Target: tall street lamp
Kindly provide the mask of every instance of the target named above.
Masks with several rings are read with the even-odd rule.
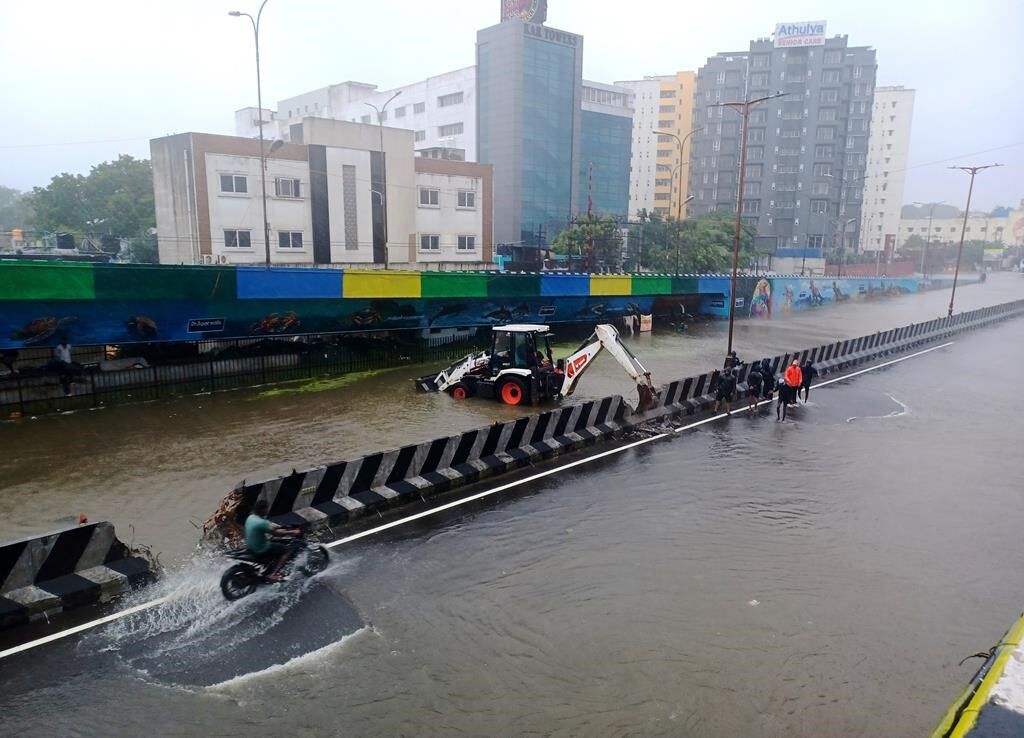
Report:
[[[681,138],[676,134],[671,132],[652,129],[652,132],[658,135],[670,136],[676,140],[679,151],[679,161],[673,169],[670,181],[674,184],[677,172],[679,173],[679,187],[678,191],[679,195],[677,202],[677,222],[682,222],[682,206],[694,200],[693,196],[689,196],[685,200],[682,196],[682,184],[681,167],[688,163],[684,158],[684,147],[687,140],[695,133],[703,130],[703,127],[698,127],[690,131]],[[675,270],[678,274],[680,257],[679,250],[679,240],[677,237],[677,242],[675,264]]]
[[[763,102],[781,97],[787,94],[780,91],[775,94],[741,102],[732,102],[716,104],[708,107],[728,107],[742,113],[742,121],[739,139],[740,152],[739,179],[734,237],[732,277],[731,281],[727,357],[732,354],[733,344],[737,275],[740,243],[741,239],[743,194],[745,181],[746,135],[750,109],[754,106]]]
[[[934,209],[940,205],[945,204],[945,201],[930,203],[916,202],[912,203],[916,206],[929,208],[928,225],[927,237],[922,249],[921,268],[922,278],[926,277],[926,254],[930,241],[932,229],[932,224]]]
[[[267,213],[266,162],[266,154],[264,138],[264,128],[261,87],[259,40],[259,29],[261,16],[265,6],[269,0],[263,0],[255,18],[251,14],[239,11],[229,11],[229,17],[248,17],[254,30],[258,107],[258,124],[259,132],[262,208],[265,248],[265,265],[269,269],[271,261],[270,250],[270,231]]]
[[[845,254],[845,247],[846,241],[845,237],[847,233],[847,226],[857,222],[857,218],[851,218],[846,220],[842,224],[842,230],[840,244],[837,249],[839,253],[839,258],[837,270],[837,277],[842,277],[842,270]],[[837,225],[839,224],[837,220]]]
[[[965,234],[973,188],[974,180],[977,173],[986,169],[1003,166],[1000,164],[992,164],[988,165],[972,167],[958,166],[952,166],[947,168],[952,169],[957,169],[965,172],[970,175],[970,183],[961,234],[950,302],[948,312],[948,317],[952,317],[954,308],[954,304]]]
[[[364,103],[376,112],[380,135],[381,173],[381,189],[380,193],[383,222],[383,237],[384,243],[383,256],[384,270],[388,269],[389,260],[388,249],[388,227],[387,194],[386,154],[384,144],[383,124],[388,106],[401,94],[402,89],[395,93],[379,108],[371,103]]]

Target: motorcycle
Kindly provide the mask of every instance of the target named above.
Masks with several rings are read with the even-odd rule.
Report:
[[[267,578],[277,559],[252,554],[245,547],[225,552],[228,557],[239,562],[227,569],[221,577],[220,586],[224,597],[230,601],[241,599],[253,593],[260,586],[277,583]],[[327,568],[329,557],[328,550],[320,544],[311,544],[303,537],[275,537],[273,541],[286,543],[291,549],[289,557],[279,572],[283,580],[288,580],[295,571],[306,577],[311,577]]]

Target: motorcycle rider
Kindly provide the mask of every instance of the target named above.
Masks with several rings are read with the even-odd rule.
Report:
[[[273,536],[301,536],[301,530],[284,528],[266,519],[268,508],[266,500],[260,499],[254,504],[250,514],[245,521],[245,539],[248,552],[263,561],[276,561],[266,578],[269,582],[283,582],[279,570],[293,553],[293,548],[287,544],[271,540]]]

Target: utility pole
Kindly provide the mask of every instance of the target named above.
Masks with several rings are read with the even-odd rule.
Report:
[[[930,241],[932,229],[932,224],[934,209],[939,205],[945,204],[945,201],[930,203],[914,202],[915,206],[925,207],[929,208],[928,224],[927,237],[922,249],[921,262],[921,270],[922,278],[926,277],[926,254]]]
[[[592,272],[593,236],[593,229],[592,214],[593,210],[592,195],[592,181],[593,167],[592,162],[588,164],[588,187],[587,210],[586,256],[585,261],[585,267],[588,274]]]
[[[952,318],[954,307],[954,303],[963,248],[966,228],[973,189],[974,180],[977,173],[986,169],[1003,166],[1000,164],[992,164],[988,165],[972,167],[958,166],[947,167],[950,169],[957,169],[965,172],[970,175],[970,183],[961,234],[950,302],[948,312],[948,317]]]
[[[734,237],[732,275],[729,302],[729,320],[727,357],[732,354],[733,344],[736,292],[739,251],[741,241],[743,193],[745,181],[746,141],[746,135],[749,118],[750,109],[757,104],[784,96],[787,93],[777,92],[776,94],[739,102],[720,103],[708,107],[728,107],[737,111],[741,111],[742,121],[739,140],[740,152],[739,179]]]
[[[248,13],[237,11],[229,11],[229,17],[248,17],[254,30],[258,107],[258,122],[260,149],[260,160],[263,222],[265,249],[265,267],[270,268],[271,259],[270,252],[270,232],[267,211],[266,164],[266,156],[261,88],[260,56],[259,47],[259,29],[261,16],[265,6],[269,0],[263,0],[255,18]]]
[[[383,259],[384,269],[387,270],[389,265],[388,240],[388,213],[387,190],[386,155],[384,143],[383,123],[388,106],[397,97],[402,94],[402,89],[395,93],[379,109],[371,103],[363,103],[376,111],[379,129],[381,166],[381,189],[380,193],[383,225]]]

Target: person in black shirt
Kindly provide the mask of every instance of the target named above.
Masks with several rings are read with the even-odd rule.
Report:
[[[762,360],[761,364],[762,388],[762,398],[771,401],[773,398],[773,390],[775,389],[776,383],[771,367],[770,361],[767,358]]]
[[[804,394],[804,403],[806,404],[809,398],[809,391],[813,377],[817,376],[818,372],[811,361],[807,358],[802,367],[802,383],[797,393],[798,398],[801,390]]]
[[[719,378],[717,388],[714,412],[718,414],[720,405],[724,402],[725,406],[725,412],[728,413],[730,409],[731,403],[734,398],[737,382],[734,370],[730,368],[725,370]]]
[[[761,371],[761,365],[755,362],[751,367],[747,377],[747,384],[748,390],[747,394],[748,404],[748,412],[753,413],[757,407],[757,403],[761,395],[763,384],[763,377]]]
[[[724,370],[737,369],[741,366],[741,362],[737,355],[736,351],[732,351],[726,357],[723,368]]]

